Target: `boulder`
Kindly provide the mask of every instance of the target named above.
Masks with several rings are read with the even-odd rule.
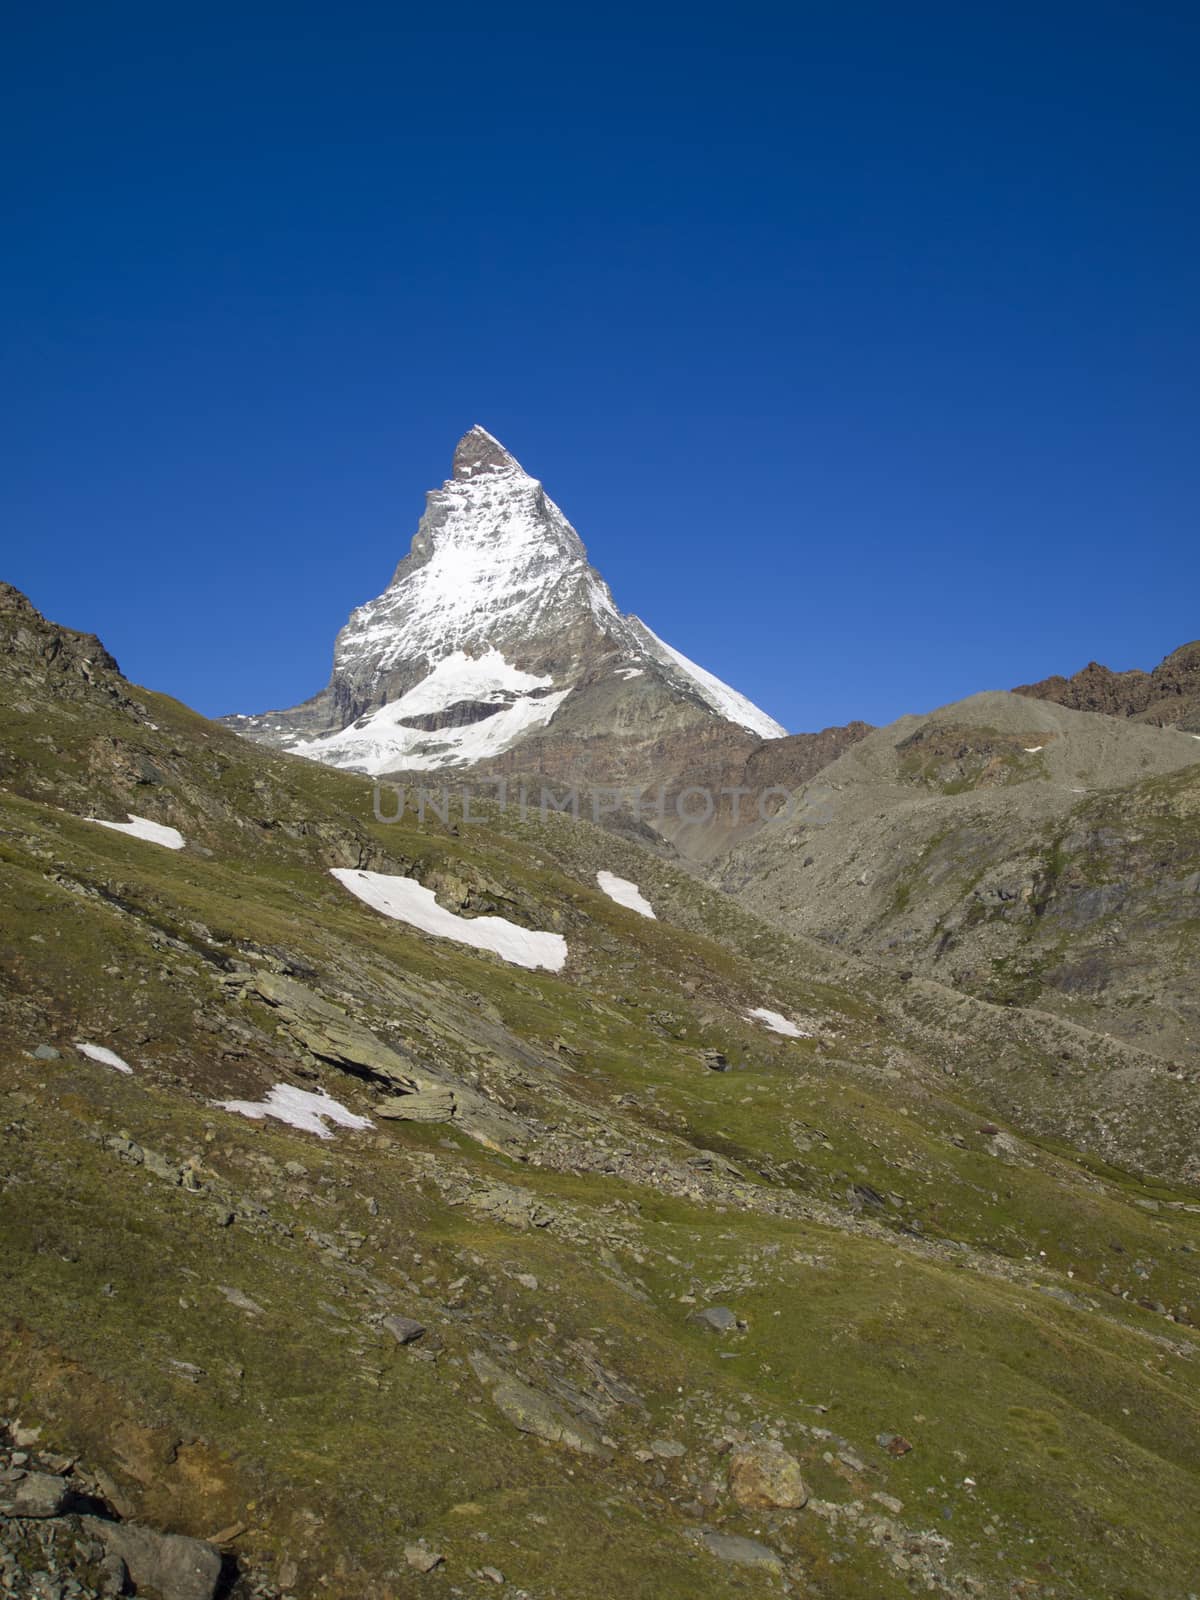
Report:
[[[392,1335],[400,1345],[405,1346],[415,1342],[424,1336],[427,1330],[424,1325],[415,1319],[396,1314],[383,1318],[381,1326]]]
[[[807,1503],[809,1495],[801,1475],[799,1461],[775,1441],[755,1441],[735,1447],[730,1457],[728,1471],[730,1493],[740,1506],[752,1509],[800,1509]]]
[[[162,1533],[133,1524],[109,1522],[93,1515],[81,1519],[89,1531],[103,1542],[108,1555],[122,1560],[138,1593],[148,1591],[162,1596],[164,1600],[215,1600],[222,1574],[222,1559],[219,1551],[210,1543],[180,1535]]]
[[[61,1477],[35,1471],[27,1472],[13,1483],[0,1484],[0,1515],[14,1518],[45,1519],[55,1517],[63,1513],[72,1497],[68,1481]]]
[[[433,1571],[444,1562],[444,1558],[440,1553],[433,1551],[422,1545],[410,1545],[405,1548],[405,1558],[408,1566],[420,1573],[427,1574]]]
[[[711,1333],[723,1334],[736,1331],[740,1324],[735,1314],[730,1308],[723,1306],[711,1306],[692,1313],[688,1318],[689,1323]]]

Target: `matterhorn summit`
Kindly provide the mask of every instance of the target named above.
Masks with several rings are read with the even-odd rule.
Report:
[[[244,735],[329,764],[374,774],[468,769],[504,756],[511,771],[522,764],[515,752],[529,748],[531,770],[563,769],[568,751],[589,756],[587,778],[605,782],[629,775],[632,746],[673,741],[691,727],[710,742],[714,728],[725,725],[743,745],[781,737],[786,730],[741,695],[676,652],[633,615],[622,615],[573,527],[542,487],[490,433],[476,425],[458,442],[450,480],[431,493],[410,548],[383,594],[355,610],[336,639],[331,681],[316,697],[290,710],[228,719]]]

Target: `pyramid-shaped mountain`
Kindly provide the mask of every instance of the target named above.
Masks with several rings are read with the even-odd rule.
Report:
[[[477,425],[456,446],[451,479],[430,495],[411,547],[382,595],[355,610],[336,639],[332,677],[320,694],[289,710],[227,719],[239,733],[325,763],[374,774],[481,769],[537,772],[594,783],[682,779],[697,761],[707,773],[786,733],[778,723],[737,692],[671,648],[635,616],[621,614],[606,583],[589,563],[581,538],[542,487],[493,436]]]

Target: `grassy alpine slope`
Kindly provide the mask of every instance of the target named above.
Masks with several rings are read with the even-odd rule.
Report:
[[[0,1392],[23,1421],[101,1466],[116,1507],[195,1535],[235,1527],[230,1546],[300,1598],[474,1593],[491,1568],[513,1594],[548,1597],[802,1594],[852,1600],[918,1593],[1186,1599],[1200,1569],[1200,1530],[1184,1515],[1200,1483],[1196,1330],[1200,1197],[1185,1183],[1195,1086],[1161,1079],[1125,1045],[1087,1046],[1067,1025],[896,977],[774,929],[633,844],[565,818],[374,822],[367,782],[260,749],[118,676],[94,643],[46,624],[9,591],[0,610],[3,1149]],[[330,866],[414,874],[450,909],[563,933],[571,953],[563,972],[529,971],[387,920],[346,893]],[[797,1459],[811,1498],[802,1510],[740,1504],[728,1469],[744,1443],[775,1438]],[[217,1109],[220,1099],[258,1100],[278,1082],[326,1092],[372,1125],[315,1135]],[[81,820],[135,813],[178,828],[188,844],[177,852]],[[659,915],[647,921],[598,892],[600,867],[637,881]],[[396,1119],[397,1089],[441,1090],[442,1121]],[[784,1039],[745,1018],[758,1005],[792,1016],[810,1037]],[[80,1055],[78,1041],[109,1047],[133,1068],[127,1075]],[[721,1334],[688,1319],[717,1305],[739,1322]],[[427,1332],[405,1345],[386,1326],[390,1316],[415,1318]],[[426,1576],[408,1561],[421,1548],[445,1559]]]

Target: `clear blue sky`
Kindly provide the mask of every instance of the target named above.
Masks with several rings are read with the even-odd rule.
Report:
[[[1200,12],[1166,4],[660,6],[126,5],[25,7],[7,22],[3,75],[5,405],[1,572],[56,620],[99,631],[129,675],[213,713],[293,704],[326,681],[333,637],[351,607],[381,591],[465,427],[480,420],[540,477],[577,526],[620,603],[798,731],[860,715],[874,721],[1098,659],[1146,667],[1200,630],[1198,611]]]

